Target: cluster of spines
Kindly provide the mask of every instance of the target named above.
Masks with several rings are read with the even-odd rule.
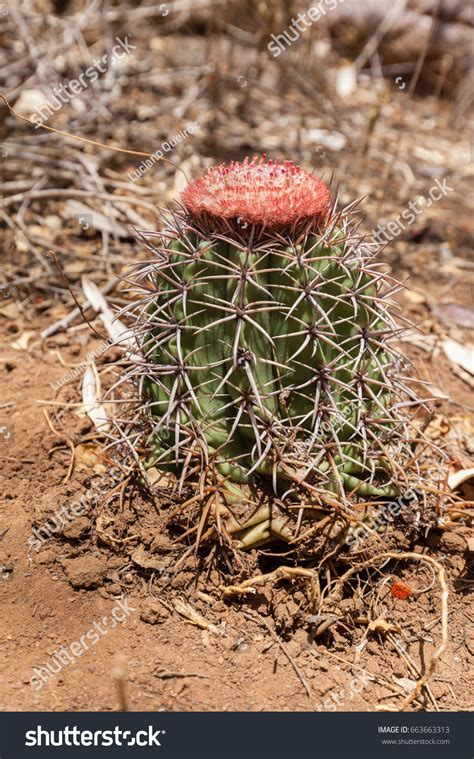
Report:
[[[138,302],[127,310],[144,357],[132,370],[142,403],[138,424],[130,422],[144,449],[154,444],[156,465],[175,465],[184,477],[212,466],[231,478],[246,480],[254,474],[268,475],[276,489],[289,486],[289,471],[327,489],[357,489],[361,494],[389,494],[394,472],[392,461],[405,461],[409,452],[407,421],[399,406],[411,396],[399,376],[400,360],[388,344],[396,329],[388,312],[386,277],[358,250],[339,214],[319,238],[308,230],[295,241],[277,234],[252,246],[221,235],[209,236],[176,214],[174,228],[162,235],[158,247],[148,240],[153,259],[141,270]]]

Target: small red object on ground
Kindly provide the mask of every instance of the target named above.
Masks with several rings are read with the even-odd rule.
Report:
[[[406,600],[410,596],[412,592],[411,588],[405,583],[399,581],[395,581],[391,586],[390,591],[393,596],[402,600]]]

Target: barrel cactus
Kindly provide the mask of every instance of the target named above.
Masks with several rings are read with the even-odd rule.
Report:
[[[326,183],[289,161],[271,161],[264,156],[214,167],[187,186],[164,231],[142,235],[151,254],[135,279],[137,297],[126,310],[143,356],[132,369],[140,400],[139,412],[133,423],[139,450],[146,452],[146,466],[175,470],[179,483],[195,481],[203,493],[203,482],[219,487],[226,516],[237,502],[252,501],[252,487],[266,492],[269,500],[245,524],[229,516],[229,532],[236,533],[241,546],[259,545],[274,537],[292,539],[291,518],[281,516],[285,506],[340,508],[350,514],[355,499],[380,500],[400,493],[411,454],[409,428],[403,407],[410,402],[410,392],[402,383],[400,358],[392,344],[397,329],[389,310],[392,284],[355,233],[352,210],[337,211]]]

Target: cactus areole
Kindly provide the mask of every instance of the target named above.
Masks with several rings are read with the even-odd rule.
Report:
[[[292,164],[257,157],[212,168],[185,188],[181,204],[164,231],[145,235],[151,258],[141,270],[139,299],[130,310],[144,360],[134,368],[141,400],[142,444],[149,452],[148,465],[174,470],[185,481],[209,472],[235,490],[242,484],[262,483],[281,500],[290,498],[303,485],[309,501],[330,495],[334,502],[347,504],[353,495],[369,499],[397,494],[399,476],[409,453],[407,422],[400,408],[407,392],[400,378],[400,360],[391,345],[395,327],[387,308],[390,283],[355,235],[349,211],[336,212],[327,186],[311,173]]]

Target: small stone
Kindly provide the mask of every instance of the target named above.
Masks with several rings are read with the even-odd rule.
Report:
[[[295,645],[298,653],[303,652],[312,648],[313,647],[312,636],[304,629],[300,628],[296,630],[293,636],[292,641]]]
[[[119,595],[123,593],[123,591],[122,586],[118,583],[112,583],[108,585],[107,586],[107,591],[109,595]]]
[[[404,690],[406,694],[412,693],[415,689],[417,684],[414,680],[404,677],[399,678],[394,676],[394,681]]]
[[[106,558],[97,558],[90,556],[82,556],[72,559],[63,561],[63,566],[68,579],[73,587],[78,588],[94,589],[103,583],[104,578],[107,571],[107,562]]]
[[[460,535],[455,532],[448,531],[443,533],[440,543],[440,549],[448,552],[449,553],[464,553],[467,547],[466,539],[461,535]]]
[[[52,231],[59,231],[62,227],[62,222],[59,216],[50,214],[45,216],[44,221],[45,225]]]
[[[51,548],[47,548],[40,551],[36,554],[35,559],[35,563],[40,564],[48,564],[52,563],[56,560],[57,556],[55,549]]]
[[[90,521],[85,517],[79,517],[63,527],[63,536],[69,539],[79,539],[85,535],[90,529]]]
[[[157,624],[161,624],[165,621],[169,614],[165,607],[156,600],[152,599],[149,599],[144,602],[140,611],[140,619],[145,623],[154,625]]]

